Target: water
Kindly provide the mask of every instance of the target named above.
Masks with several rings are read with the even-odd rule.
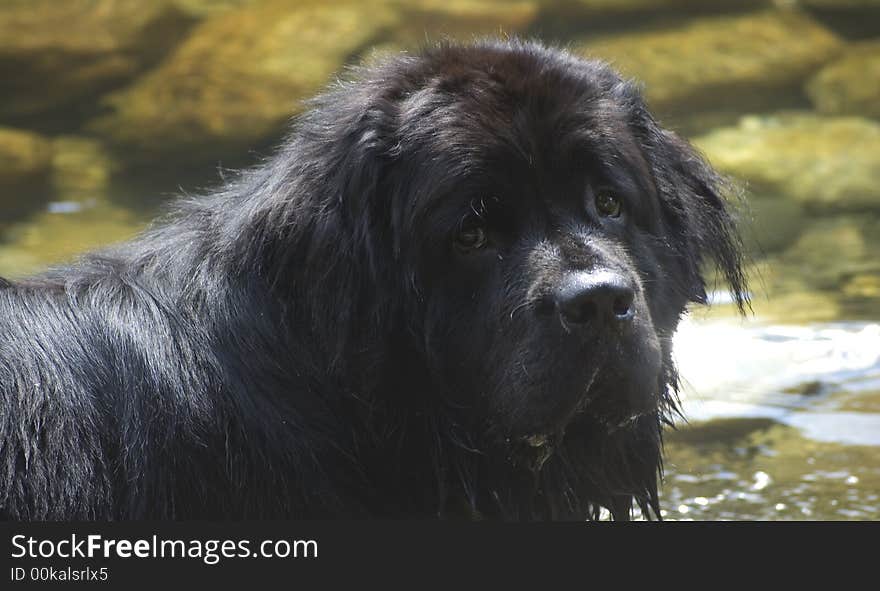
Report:
[[[675,340],[675,351],[684,382],[681,404],[688,421],[668,437],[666,482],[662,492],[667,519],[804,519],[817,520],[876,519],[880,513],[880,323],[860,322],[817,323],[802,325],[765,324],[759,321],[708,320],[685,322]]]
[[[21,277],[101,245],[127,239],[146,226],[168,196],[217,182],[217,165],[250,164],[278,138],[257,130],[282,128],[288,105],[309,95],[344,63],[446,34],[462,38],[506,30],[562,43],[607,58],[647,84],[648,96],[662,120],[693,140],[717,165],[751,189],[744,219],[754,313],[739,319],[723,292],[714,293],[712,312],[694,309],[675,338],[675,354],[683,380],[682,407],[686,419],[667,435],[666,474],[661,496],[666,519],[880,519],[880,191],[880,133],[876,76],[870,42],[880,40],[880,12],[875,8],[791,8],[799,2],[777,2],[771,11],[752,11],[743,3],[653,2],[455,2],[376,2],[376,10],[327,4],[325,18],[286,18],[300,3],[290,0],[290,10],[262,11],[260,0],[175,0],[187,16],[163,16],[173,27],[144,27],[156,37],[134,45],[143,20],[115,15],[113,2],[85,18],[51,18],[52,2],[35,12],[25,3],[0,4],[0,50],[0,67],[15,67],[21,83],[0,92],[0,126],[37,133],[53,153],[41,181],[4,190],[4,152],[0,151],[0,276]],[[60,40],[74,37],[83,48],[100,37],[95,56],[119,52],[127,69],[97,68],[68,76],[80,63],[80,46],[68,57]],[[61,28],[36,35],[40,18]],[[222,21],[236,5],[245,17]],[[93,31],[118,31],[115,42]],[[12,20],[3,21],[6,10],[20,10]],[[35,96],[12,95],[37,88]]]

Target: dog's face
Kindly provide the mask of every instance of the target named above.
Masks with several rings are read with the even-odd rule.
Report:
[[[671,368],[669,339],[688,300],[700,300],[705,292],[695,262],[702,254],[687,251],[681,210],[689,206],[686,186],[664,195],[654,158],[688,159],[692,156],[684,144],[657,128],[631,87],[598,63],[484,49],[439,56],[410,88],[398,95],[394,150],[385,184],[399,201],[395,204],[396,242],[409,271],[401,277],[420,302],[416,330],[450,397],[487,423],[492,434],[507,441],[526,441],[537,447],[560,436],[582,414],[614,428],[639,415],[656,412],[666,398]]]
[[[571,120],[576,103],[532,105],[527,95],[506,104],[511,110],[494,121],[500,128],[482,130],[483,139],[468,146],[468,154],[455,156],[470,169],[431,197],[434,205],[416,229],[422,237],[419,264],[429,312],[431,348],[443,357],[443,372],[466,402],[476,395],[501,437],[532,440],[536,445],[559,436],[578,413],[590,413],[615,424],[637,414],[655,411],[661,400],[661,339],[669,335],[686,299],[668,285],[656,255],[648,246],[664,239],[657,193],[636,143],[623,121],[609,121],[607,109],[590,121],[584,111],[574,113],[581,121]],[[461,104],[444,126],[450,134],[467,135],[480,108]],[[427,150],[437,160],[450,152],[440,140]],[[607,141],[578,134],[610,126]]]
[[[337,151],[313,153],[315,161],[332,162],[330,179],[316,179],[316,187],[335,188],[320,211],[344,210],[343,220],[322,216],[328,236],[347,226],[354,234],[347,258],[358,263],[337,277],[321,266],[314,271],[335,285],[320,293],[363,294],[355,312],[374,327],[361,333],[392,335],[393,359],[413,362],[374,370],[394,377],[413,398],[427,391],[443,400],[421,415],[434,415],[438,406],[453,417],[445,425],[465,430],[467,443],[446,432],[437,434],[483,452],[490,448],[532,469],[557,456],[542,472],[549,511],[593,512],[572,506],[570,491],[587,503],[616,504],[623,516],[632,497],[655,507],[660,425],[671,406],[676,377],[671,355],[671,337],[688,302],[705,302],[702,261],[716,261],[740,305],[744,292],[737,239],[714,173],[683,140],[657,126],[635,88],[606,66],[535,45],[512,42],[439,47],[415,58],[401,58],[367,71],[364,80],[325,99],[327,110],[305,123],[308,145]],[[388,343],[354,342],[355,355],[377,350],[364,364],[368,374]],[[340,335],[337,307],[327,303],[320,325]],[[317,261],[339,256],[335,243],[313,257]],[[397,395],[394,404],[413,404],[407,396]]]

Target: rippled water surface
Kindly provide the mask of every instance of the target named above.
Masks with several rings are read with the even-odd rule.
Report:
[[[802,325],[763,324],[756,321],[705,320],[685,322],[676,339],[676,354],[685,383],[682,401],[687,423],[668,436],[666,481],[663,492],[666,517],[672,519],[876,519],[880,514],[880,324],[867,322],[818,323]]]

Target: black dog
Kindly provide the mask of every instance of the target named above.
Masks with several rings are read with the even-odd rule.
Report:
[[[179,203],[169,218],[134,241],[20,283],[0,282],[0,516],[14,519],[266,518],[456,516],[519,519],[595,519],[603,506],[618,520],[630,517],[634,501],[644,513],[658,514],[657,481],[661,463],[661,430],[673,411],[677,378],[670,354],[670,339],[688,302],[705,302],[701,262],[715,260],[741,306],[745,295],[736,235],[715,174],[681,139],[657,126],[635,88],[604,65],[526,42],[486,42],[465,47],[448,44],[362,70],[350,82],[316,99],[275,156],[208,196]]]

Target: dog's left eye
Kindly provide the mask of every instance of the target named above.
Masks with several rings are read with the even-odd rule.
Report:
[[[600,215],[607,217],[619,217],[621,213],[621,204],[620,200],[617,196],[609,192],[603,191],[598,193],[595,198],[596,208]]]
[[[455,236],[455,244],[462,252],[468,252],[482,248],[488,241],[487,233],[485,228],[474,221],[468,223],[464,223]]]

